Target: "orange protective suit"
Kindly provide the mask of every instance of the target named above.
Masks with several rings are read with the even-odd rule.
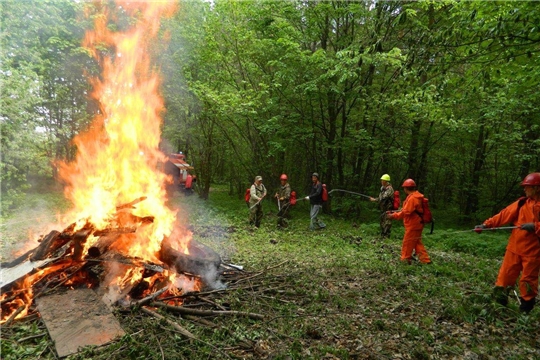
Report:
[[[521,278],[519,282],[520,296],[527,301],[533,299],[538,295],[538,279],[540,271],[540,202],[528,197],[520,209],[518,205],[519,200],[511,204],[496,215],[488,219],[483,224],[488,228],[497,227],[511,223],[519,227],[512,230],[506,250],[506,252],[495,285],[503,287],[514,286],[521,272]],[[535,223],[535,232],[530,232],[519,229],[520,225],[531,222]]]
[[[421,213],[423,211],[422,204],[423,195],[417,191],[415,191],[408,195],[403,204],[402,210],[398,212],[389,215],[392,219],[399,220],[403,219],[405,230],[405,234],[403,239],[401,255],[401,260],[411,262],[413,249],[419,257],[419,261],[423,263],[431,263],[430,258],[423,244],[421,239],[424,226],[421,217],[417,212]]]

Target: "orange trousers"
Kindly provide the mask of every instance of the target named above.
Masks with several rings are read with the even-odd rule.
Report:
[[[403,239],[401,255],[401,260],[410,262],[412,258],[413,249],[419,258],[419,261],[423,263],[430,263],[431,261],[429,256],[421,240],[422,234],[423,229],[417,230],[407,230],[406,228],[405,234]]]
[[[519,288],[521,297],[527,301],[535,298],[538,294],[538,290],[540,267],[540,257],[531,257],[521,256],[507,250],[504,257],[495,285],[505,287],[514,286],[521,272],[521,278],[519,282]]]

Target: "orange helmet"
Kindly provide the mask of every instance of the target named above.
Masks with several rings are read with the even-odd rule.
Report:
[[[286,174],[282,174],[280,177],[280,180],[288,180],[288,178]]]
[[[412,179],[407,179],[403,182],[402,187],[416,187],[416,184],[414,180]]]
[[[540,186],[540,173],[538,172],[534,173],[532,173],[526,176],[521,183],[521,186]]]

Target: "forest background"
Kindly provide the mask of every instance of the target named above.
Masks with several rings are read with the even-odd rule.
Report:
[[[442,209],[457,222],[471,223],[494,213],[523,194],[518,182],[529,172],[540,170],[540,99],[538,95],[540,76],[540,7],[533,1],[202,1],[180,1],[177,13],[162,24],[163,40],[152,44],[156,70],[162,73],[162,95],[164,100],[162,149],[165,153],[183,151],[197,171],[200,197],[208,198],[211,184],[227,184],[231,195],[241,196],[256,174],[264,176],[268,189],[277,188],[280,173],[287,173],[293,187],[301,194],[309,191],[310,175],[316,170],[330,189],[343,189],[377,195],[380,175],[388,172],[397,188],[403,179],[413,177],[434,208]],[[50,1],[0,1],[1,21],[1,172],[2,216],[16,210],[31,187],[56,179],[56,160],[72,161],[77,151],[71,141],[101,110],[91,95],[89,76],[99,75],[99,67],[81,43],[85,30],[92,26],[92,19],[83,17],[84,6],[113,6],[109,4],[58,0]],[[330,211],[345,216],[361,209],[358,199],[333,197]],[[126,17],[110,27],[122,28],[137,20]]]

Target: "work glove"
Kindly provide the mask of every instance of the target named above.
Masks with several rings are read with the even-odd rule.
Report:
[[[483,229],[484,229],[487,227],[483,224],[475,226],[474,231],[479,234],[482,233]]]
[[[521,225],[520,228],[522,230],[524,230],[530,232],[534,232],[535,230],[535,224],[531,222],[532,223],[526,223]]]

